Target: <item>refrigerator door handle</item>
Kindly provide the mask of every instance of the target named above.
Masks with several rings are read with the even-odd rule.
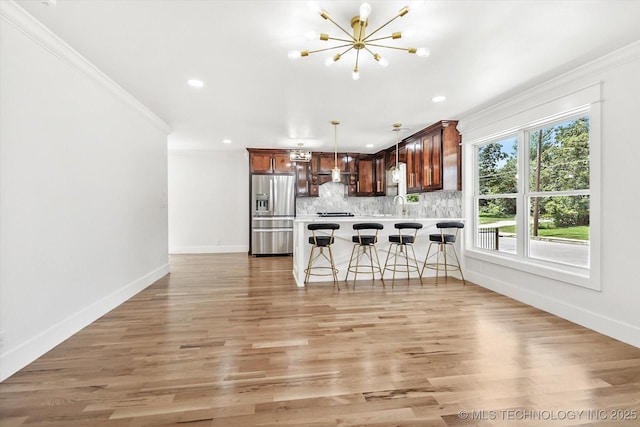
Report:
[[[274,192],[274,182],[273,178],[269,178],[269,196],[270,200],[269,207],[269,211],[272,215],[274,213],[275,205],[274,207],[274,202],[276,199]]]

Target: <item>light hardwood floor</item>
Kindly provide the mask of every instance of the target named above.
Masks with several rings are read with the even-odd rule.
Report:
[[[242,254],[172,256],[170,274],[0,384],[0,426],[8,426],[276,426],[616,426],[640,426],[640,350],[482,288],[452,279],[437,287],[428,279],[422,288],[418,281],[396,280],[395,286],[382,287],[380,282],[363,281],[337,292],[330,283],[312,283],[307,290],[295,288],[291,272],[291,257],[252,258]]]

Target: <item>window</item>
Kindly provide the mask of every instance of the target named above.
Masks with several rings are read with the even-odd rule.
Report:
[[[590,265],[590,224],[591,220],[590,193],[590,121],[588,109],[584,108],[580,111],[518,128],[505,135],[475,144],[475,214],[476,218],[473,248],[482,252],[499,254],[529,263],[541,265],[571,272],[588,272]]]
[[[526,131],[529,147],[527,203],[529,212],[527,248],[528,255],[533,258],[582,267],[589,267],[589,232],[590,214],[589,191],[590,172],[589,161],[589,116],[580,116]]]
[[[478,168],[478,199],[477,204],[478,222],[475,247],[516,254],[515,235],[517,220],[517,203],[518,187],[517,183],[518,159],[518,141],[516,136],[513,136],[479,146],[477,150]]]

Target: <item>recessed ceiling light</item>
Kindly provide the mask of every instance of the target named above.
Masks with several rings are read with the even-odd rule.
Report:
[[[436,103],[445,101],[446,100],[446,96],[440,95],[432,98],[432,101]]]
[[[226,144],[230,144],[233,142],[229,139],[224,139],[223,138],[222,143]]]
[[[193,79],[189,79],[187,82],[188,85],[199,88],[204,86],[204,84],[201,80]]]
[[[374,147],[374,144],[366,144],[366,147],[369,148],[370,148]]]

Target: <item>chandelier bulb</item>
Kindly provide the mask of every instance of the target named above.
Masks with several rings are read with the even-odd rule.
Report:
[[[288,58],[291,59],[297,59],[301,58],[301,52],[299,51],[289,51],[288,54]]]
[[[425,48],[418,48],[415,53],[416,53],[417,56],[424,57],[426,58],[427,57],[431,54],[430,53],[429,49]]]
[[[387,59],[383,57],[382,58],[378,53],[374,54],[374,59],[378,62],[380,66],[385,67],[389,66],[387,65],[389,64]]]
[[[366,22],[371,12],[371,6],[367,3],[362,3],[359,10],[360,14],[360,22]]]
[[[357,68],[355,68],[352,74],[352,79],[356,81],[359,80],[360,77],[359,72]]]
[[[322,10],[319,5],[316,1],[308,1],[308,6],[311,10],[312,12],[320,14],[322,11]]]

